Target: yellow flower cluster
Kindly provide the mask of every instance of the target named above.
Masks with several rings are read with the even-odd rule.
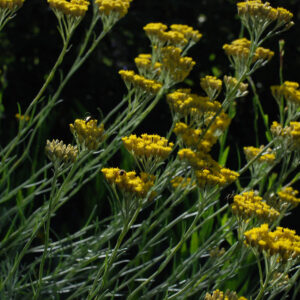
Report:
[[[172,46],[168,46],[161,49],[161,53],[162,59],[161,58],[162,70],[164,72],[166,72],[171,79],[176,82],[180,82],[184,80],[189,74],[193,68],[195,64],[195,63],[191,57],[182,57],[181,55],[182,51],[180,48]]]
[[[293,14],[287,10],[283,8],[272,8],[268,2],[263,3],[259,0],[250,1],[242,2],[237,3],[238,13],[240,16],[247,17],[251,17],[253,21],[258,21],[262,23],[267,22],[267,23],[271,22],[276,21],[281,25],[290,22],[293,16]]]
[[[203,188],[207,186],[217,186],[215,185],[223,186],[231,183],[235,181],[239,175],[238,173],[229,169],[221,167],[216,161],[215,162],[209,154],[199,152],[195,152],[188,148],[183,149],[179,150],[178,155],[181,160],[185,160],[195,169],[195,173],[197,180],[198,185]]]
[[[300,149],[300,122],[290,122],[290,126],[283,128],[282,125],[275,121],[272,124],[271,128],[271,132],[272,132],[274,136],[280,137],[282,141],[286,146],[286,148],[289,147],[293,150],[299,151]]]
[[[139,54],[138,57],[135,58],[135,63],[139,71],[139,73],[143,75],[144,76],[150,77],[151,76],[154,78],[160,75],[161,71],[161,63],[158,62],[152,63],[152,55],[150,54]]]
[[[119,19],[123,17],[127,14],[129,8],[132,1],[133,0],[96,0],[95,2],[98,6],[100,15],[103,15],[108,16],[113,14],[114,15]]]
[[[132,152],[134,156],[141,157],[158,157],[162,159],[166,159],[172,150],[172,147],[175,145],[172,143],[168,143],[167,139],[158,135],[154,135],[142,134],[140,138],[135,135],[131,135],[128,137],[123,137],[122,140],[125,147],[128,151]]]
[[[179,89],[174,92],[167,95],[167,100],[170,106],[173,111],[180,114],[184,116],[191,114],[197,114],[201,117],[204,112],[214,112],[218,111],[221,107],[221,103],[217,101],[210,101],[208,97],[202,97],[192,93],[190,89]]]
[[[132,194],[138,197],[145,197],[150,189],[154,184],[155,176],[145,173],[141,173],[140,176],[137,176],[135,171],[127,172],[118,168],[104,168],[101,170],[104,175],[107,181],[111,184],[115,184],[122,192]]]
[[[49,4],[50,7],[59,11],[65,15],[69,15],[75,17],[83,17],[88,9],[90,2],[86,0],[69,0],[71,1],[63,0],[47,0]]]
[[[224,82],[225,86],[228,91],[232,91],[237,86],[238,82],[238,80],[234,77],[229,76],[225,75],[223,81],[224,79]],[[244,96],[247,92],[248,86],[249,85],[241,82],[238,87],[237,94],[237,96]]]
[[[160,23],[150,23],[143,27],[147,35],[151,41],[153,46],[162,47],[165,45],[172,45],[178,47],[183,48],[190,42],[195,43],[199,41],[202,36],[198,31],[193,29],[193,28],[186,25],[175,24],[170,26],[171,30],[167,31],[168,27],[167,25]]]
[[[223,46],[224,52],[225,50],[226,55],[243,60],[247,60],[249,56],[250,52],[250,47],[251,43],[248,39],[244,38],[240,38],[240,39],[235,40],[230,44],[224,44]],[[262,47],[258,47],[255,52],[252,59],[252,63],[256,62],[257,60],[261,60],[268,61],[274,56],[274,52],[268,49],[266,49]]]
[[[280,103],[280,98],[283,96],[287,101],[296,104],[298,107],[300,104],[300,95],[299,84],[296,82],[285,81],[282,85],[278,86],[271,86],[271,90],[272,94],[276,100]]]
[[[300,254],[300,236],[296,235],[295,231],[287,228],[278,227],[273,232],[269,230],[268,224],[263,224],[259,227],[257,227],[245,232],[244,234],[246,239],[245,241],[246,245],[248,245],[257,248],[261,251],[266,251],[270,255],[274,255],[279,254],[280,258],[284,261],[297,258]]]
[[[247,300],[247,298],[243,297],[237,297],[239,296],[235,292],[227,290],[225,293],[217,289],[217,290],[214,291],[213,294],[206,293],[205,298],[205,300]]]
[[[96,150],[102,141],[104,137],[104,126],[102,123],[99,128],[97,125],[97,120],[93,119],[92,119],[88,121],[80,119],[76,119],[74,123],[69,125],[72,133],[78,141],[78,142],[89,150]]]
[[[295,208],[300,202],[300,198],[295,197],[298,195],[299,191],[297,190],[295,190],[291,187],[286,187],[277,192],[277,193],[281,201],[292,204]]]
[[[187,125],[187,124],[180,122],[177,122],[173,131],[177,136],[180,136],[183,142],[186,146],[206,153],[210,151],[213,145],[217,142],[218,136],[214,135],[214,131],[210,128],[205,134],[205,136],[200,139],[202,133],[202,129],[194,129]]]
[[[157,94],[160,90],[162,88],[162,84],[154,80],[148,79],[143,76],[135,74],[135,72],[130,70],[120,70],[119,73],[124,81],[128,89],[131,89],[132,86],[140,91],[141,91],[153,94]]]
[[[278,211],[271,207],[263,201],[262,197],[258,196],[254,191],[249,191],[239,195],[234,195],[234,202],[231,207],[234,214],[241,217],[246,221],[248,218],[255,217],[266,222],[271,222],[278,218],[280,214]]]
[[[222,87],[222,81],[218,79],[214,76],[205,76],[205,77],[200,79],[200,85],[202,88],[206,93],[210,99],[216,99],[220,92]]]
[[[59,162],[69,163],[74,162],[76,159],[78,154],[78,150],[76,146],[69,145],[65,145],[62,141],[56,140],[52,140],[51,143],[48,139],[46,144],[45,149],[46,154],[50,160],[54,163],[56,162],[61,163]]]
[[[189,177],[185,178],[180,176],[178,176],[174,178],[170,181],[171,183],[173,188],[175,189],[179,187],[180,185],[181,189],[185,189],[186,188],[190,185],[191,185],[191,180],[193,180]],[[195,184],[192,184],[192,187],[195,187]]]
[[[15,10],[21,7],[22,7],[23,4],[25,0],[0,0],[0,9],[4,9]]]
[[[264,147],[263,145],[259,147],[261,148],[252,147],[254,146],[244,147],[243,149],[246,156],[247,161],[248,161],[255,157],[261,152]],[[275,158],[276,158],[274,153],[272,153],[272,149],[268,148],[270,149],[265,150],[267,151],[261,155],[256,161],[257,162],[270,164],[274,162]]]

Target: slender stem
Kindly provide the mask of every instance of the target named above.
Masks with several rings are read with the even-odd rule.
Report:
[[[44,249],[40,265],[39,272],[39,279],[37,285],[38,285],[37,290],[35,294],[34,299],[38,299],[39,297],[40,292],[42,284],[43,274],[45,261],[47,257],[48,251],[49,241],[50,225],[51,217],[52,213],[53,199],[56,189],[56,185],[58,174],[59,173],[57,169],[58,168],[54,168],[54,174],[52,182],[51,191],[49,200],[49,204],[47,217],[45,233],[45,242]]]

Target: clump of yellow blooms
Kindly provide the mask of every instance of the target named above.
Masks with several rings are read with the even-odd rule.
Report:
[[[299,151],[300,149],[300,122],[290,122],[289,126],[284,127],[276,121],[275,120],[272,124],[271,129],[272,134],[276,137],[280,138],[280,141],[284,146],[286,150],[292,150]]]
[[[160,48],[166,45],[171,45],[176,47],[183,48],[190,43],[195,43],[199,41],[202,36],[198,31],[193,29],[193,28],[186,25],[176,24],[171,25],[171,30],[167,31],[168,27],[167,25],[160,23],[150,23],[143,27],[145,31],[151,42],[154,47]]]
[[[245,244],[254,247],[261,251],[266,251],[270,255],[278,255],[284,262],[290,259],[294,259],[300,256],[300,236],[296,235],[296,232],[287,228],[277,227],[275,231],[270,231],[268,224],[263,224],[259,227],[257,227],[245,232]]]
[[[297,190],[295,190],[291,187],[286,187],[277,192],[277,194],[282,202],[285,202],[291,204],[295,207],[300,204],[300,198],[295,197],[299,194],[299,191]]]
[[[56,140],[52,140],[51,143],[48,139],[45,148],[45,150],[46,154],[50,160],[54,163],[60,163],[62,162],[67,163],[71,163],[75,161],[78,155],[78,150],[76,146],[69,145],[65,145],[62,141]]]
[[[222,247],[221,250],[218,246],[214,248],[209,251],[209,256],[212,258],[216,258],[220,257],[224,255],[226,251],[225,248]]]
[[[170,142],[165,138],[158,135],[154,135],[142,134],[140,138],[135,135],[131,135],[128,137],[123,137],[122,140],[125,147],[128,151],[132,152],[133,155],[137,157],[146,157],[144,158],[154,157],[161,158],[162,160],[166,159],[172,150],[174,144]]]
[[[83,17],[88,9],[90,2],[86,0],[69,0],[71,1],[63,0],[47,0],[51,8],[56,10],[64,14],[65,15],[69,15],[75,17]]]
[[[255,217],[266,222],[271,222],[275,220],[275,219],[279,217],[280,213],[276,210],[263,201],[262,197],[258,196],[255,191],[248,191],[250,192],[245,192],[239,195],[235,195],[233,204],[231,206],[233,213],[241,218],[246,221],[248,218]]]
[[[96,0],[95,2],[98,6],[100,15],[108,16],[113,15],[114,15],[119,19],[123,17],[127,14],[129,8],[132,1],[133,0]]]
[[[251,42],[248,39],[244,38],[234,40],[231,44],[225,44],[224,43],[223,48],[227,56],[232,57],[234,61],[245,62],[249,59]],[[251,63],[253,63],[257,61],[258,60],[268,61],[274,56],[274,52],[268,49],[266,49],[262,47],[258,47],[254,53],[252,59]]]
[[[150,54],[139,54],[138,57],[135,58],[135,63],[138,69],[140,74],[144,76],[150,77],[150,76],[154,78],[160,75],[161,73],[161,63],[157,62],[152,63],[152,55]]]
[[[294,104],[299,107],[300,103],[300,96],[299,83],[295,82],[285,81],[282,85],[278,86],[271,86],[271,90],[272,94],[279,104],[281,100],[280,98],[283,97],[289,102]]]
[[[179,89],[174,92],[167,95],[167,100],[170,106],[173,111],[182,115],[182,116],[186,116],[190,114],[196,114],[200,116],[206,112],[214,112],[218,111],[221,107],[221,103],[217,101],[212,101],[207,97],[198,96],[197,94],[193,94],[190,89]]]
[[[0,0],[0,9],[4,9],[15,10],[21,8],[25,0]]]
[[[79,144],[88,149],[89,150],[96,150],[101,142],[103,141],[104,137],[104,126],[102,123],[99,128],[97,125],[97,120],[93,119],[92,119],[88,121],[81,119],[76,119],[74,123],[69,125],[72,133],[75,137]]]
[[[104,175],[107,181],[111,184],[115,184],[123,193],[127,193],[133,195],[137,197],[145,197],[150,189],[154,184],[155,176],[142,172],[138,177],[134,171],[127,172],[118,168],[104,168],[101,170]]]
[[[133,87],[137,89],[138,91],[142,92],[146,92],[154,95],[158,93],[162,87],[162,84],[154,80],[148,79],[143,76],[135,74],[135,72],[131,70],[120,70],[119,73],[124,81],[128,89],[130,89]]]
[[[195,64],[195,63],[191,57],[182,57],[181,55],[182,51],[180,48],[172,46],[166,46],[168,47],[163,47],[161,50],[161,62],[162,66],[161,67],[163,72],[167,73],[168,77],[170,78],[175,82],[180,82],[184,80],[189,74],[193,68]]]
[[[173,31],[182,33],[187,40],[190,41],[190,40],[196,43],[201,39],[202,35],[198,30],[195,30],[191,27],[187,25],[178,24],[174,24],[170,26],[171,30]]]
[[[249,161],[255,157],[261,152],[264,147],[263,145],[258,148],[252,146],[244,147],[243,149],[246,156],[247,161]],[[267,151],[261,155],[256,161],[256,162],[272,164],[276,158],[274,153],[272,153],[272,149],[268,148],[270,149],[265,150]]]
[[[222,87],[222,81],[218,79],[214,76],[205,76],[205,77],[200,79],[200,85],[202,88],[206,93],[211,100],[216,99],[220,92]]]
[[[227,290],[225,293],[217,289],[212,294],[206,293],[205,298],[205,300],[247,300],[247,298],[243,297],[237,297],[239,296],[235,292]]]
[[[195,169],[195,173],[197,180],[198,186],[204,188],[207,186],[212,186],[212,187],[217,185],[222,186],[229,184],[233,182],[237,179],[239,175],[238,173],[227,168],[224,168],[220,165],[208,154],[200,152],[195,152],[188,148],[185,148],[178,151],[178,155],[180,159],[186,161]]]
[[[272,22],[277,21],[276,27],[278,27],[290,23],[293,16],[293,14],[287,10],[283,8],[279,7],[280,8],[274,8],[269,5],[271,4],[267,2],[263,3],[259,0],[252,1],[248,1],[242,2],[237,3],[238,13],[245,25],[249,26],[251,23],[253,27],[263,24],[265,27]]]
[[[26,115],[22,115],[18,113],[16,114],[15,115],[16,119],[17,119],[21,121],[21,120],[25,120],[27,123],[30,119],[30,117],[28,115],[24,116]]]
[[[233,89],[235,89],[238,83],[238,80],[234,77],[229,76],[225,75],[223,79],[224,81],[225,86],[229,94]],[[247,84],[240,82],[238,86],[237,91],[235,97],[241,97],[246,95],[247,94],[248,84]]]
[[[189,186],[195,187],[195,184],[191,184],[192,180],[190,177],[186,177],[186,178],[181,176],[177,176],[170,181],[173,188],[175,189],[179,187],[182,189],[186,189]]]

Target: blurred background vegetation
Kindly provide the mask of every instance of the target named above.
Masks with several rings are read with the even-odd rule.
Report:
[[[191,49],[188,55],[193,57],[197,64],[188,79],[180,86],[191,87],[194,92],[203,93],[199,86],[199,77],[212,74],[219,77],[233,72],[222,49],[223,44],[230,42],[239,36],[241,28],[236,11],[236,0],[134,0],[127,16],[119,22],[113,30],[100,44],[98,48],[65,88],[61,96],[63,102],[56,107],[47,121],[47,126],[43,127],[33,150],[38,159],[38,164],[33,164],[28,158],[27,165],[20,166],[20,173],[28,172],[27,167],[36,168],[46,162],[43,152],[46,139],[63,139],[65,143],[72,143],[69,125],[76,118],[84,118],[88,112],[101,120],[99,110],[105,115],[121,100],[126,88],[118,74],[118,69],[134,69],[134,58],[140,53],[150,52],[150,44],[143,31],[143,26],[150,22],[161,22],[167,24],[186,24],[199,30],[204,35],[199,43]],[[27,0],[17,15],[0,34],[0,129],[3,138],[0,142],[2,147],[15,134],[18,124],[14,116],[18,111],[17,102],[23,111],[33,98],[41,86],[45,77],[54,63],[61,49],[61,40],[56,28],[56,18],[49,8],[46,0]],[[300,0],[270,1],[272,5],[285,7],[294,13],[295,26],[285,33],[262,46],[275,50],[275,56],[268,65],[255,73],[254,80],[264,108],[269,114],[270,123],[279,114],[275,109],[275,102],[270,93],[270,85],[279,84],[279,68],[278,39],[286,40],[283,75],[285,80],[299,81],[300,51]],[[106,190],[99,175],[92,184],[87,185],[77,196],[59,211],[53,224],[55,231],[59,233],[72,232],[80,228],[90,213],[94,205],[98,206],[97,213],[100,218],[110,213]],[[252,103],[253,96],[251,91],[248,96],[237,102],[237,114],[230,127],[228,143],[231,147],[228,164],[229,168],[238,169],[237,148],[255,144],[256,140],[253,128],[254,114]],[[161,101],[135,133],[156,133],[164,135],[171,123],[169,108],[165,101]],[[61,72],[66,71],[70,65],[90,19],[88,13],[73,38],[73,45],[61,68]],[[110,163],[114,166],[120,165],[124,168],[130,168],[130,161],[125,152]],[[296,226],[296,216],[300,211],[298,207],[291,217],[285,218],[283,224],[297,230],[299,235],[300,228]],[[59,83],[58,75],[47,90],[46,98],[56,89]],[[266,143],[263,124],[259,123],[260,132],[259,144]]]

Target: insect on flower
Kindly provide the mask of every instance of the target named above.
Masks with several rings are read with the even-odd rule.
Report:
[[[123,176],[126,172],[126,171],[122,169],[117,173],[121,176]]]
[[[87,116],[86,116],[84,120],[85,120],[85,124],[87,124],[92,120],[96,120],[93,116],[89,115]]]

